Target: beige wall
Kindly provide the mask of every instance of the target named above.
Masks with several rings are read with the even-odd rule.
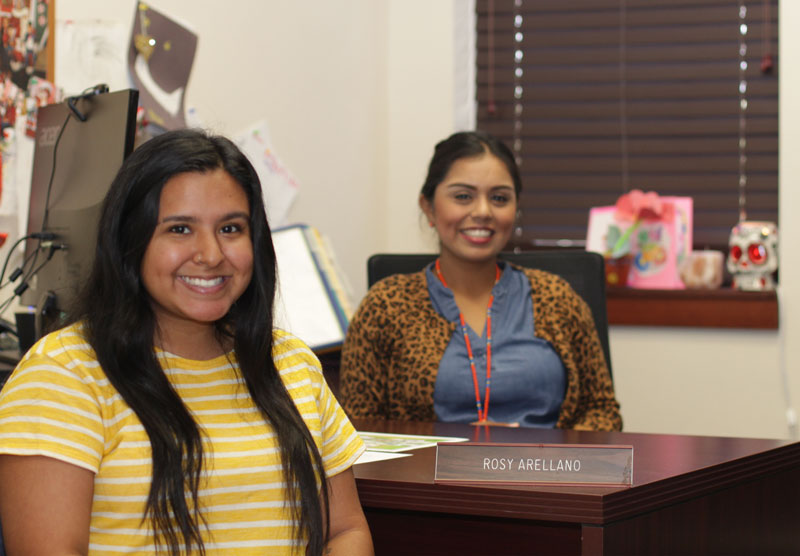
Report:
[[[453,32],[451,3],[446,1],[432,2],[423,0],[403,1],[389,1],[388,72],[388,133],[389,159],[385,210],[387,238],[381,249],[394,252],[433,251],[437,247],[419,216],[417,198],[435,142],[453,132]],[[419,17],[420,12],[427,15],[423,18]]]
[[[160,0],[149,5],[181,21],[196,31],[200,39],[186,95],[186,106],[195,108],[204,125],[221,133],[234,134],[261,119],[267,122],[275,151],[296,177],[302,188],[291,210],[291,221],[312,224],[329,237],[358,297],[365,289],[364,257],[384,246],[388,232],[384,210],[387,196],[388,136],[388,3],[369,0],[349,0],[302,2],[289,1],[234,0],[224,3],[200,3],[195,0]],[[135,0],[57,0],[57,20],[96,19],[121,22],[130,30],[136,6]]]
[[[231,0],[222,8],[207,8],[193,0],[162,0],[151,5],[191,23],[200,35],[198,57],[186,98],[214,128],[229,134],[262,117],[268,122],[276,150],[301,181],[301,194],[292,211],[292,220],[314,224],[329,236],[358,299],[365,291],[365,259],[372,252],[433,250],[436,246],[419,221],[416,198],[434,143],[456,129],[454,90],[454,16],[467,0],[349,0],[304,2]],[[792,98],[800,83],[800,66],[787,52],[800,52],[800,39],[790,31],[800,23],[800,5],[781,2],[781,280],[782,332],[612,327],[611,342],[615,380],[627,431],[743,436],[788,437],[783,369],[795,408],[800,404],[800,255],[793,254],[788,242],[800,237],[799,224],[793,225],[788,211],[800,201],[788,184],[800,179],[800,157],[786,156],[800,147],[800,109]],[[58,18],[101,17],[130,23],[135,3],[131,0],[58,0]]]

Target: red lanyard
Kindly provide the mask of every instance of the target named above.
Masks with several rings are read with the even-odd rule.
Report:
[[[459,317],[462,330],[465,341],[472,374],[475,393],[478,418],[479,422],[486,421],[488,416],[491,379],[491,348],[492,344],[491,311],[494,297],[492,292],[490,296],[487,308],[486,325],[486,356],[487,362],[485,391],[483,403],[481,402],[477,374],[470,341],[463,313],[459,310]],[[449,288],[441,272],[439,259],[437,258],[435,265],[435,269],[439,279],[445,287]],[[500,266],[496,266],[496,270],[495,285],[499,281],[501,274]]]

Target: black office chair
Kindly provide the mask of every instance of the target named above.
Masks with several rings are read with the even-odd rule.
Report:
[[[606,299],[604,259],[600,254],[581,250],[560,250],[556,251],[533,251],[517,253],[501,253],[500,258],[520,266],[548,271],[565,279],[586,302],[591,310],[610,374],[611,366]],[[419,271],[436,258],[438,254],[375,254],[369,257],[367,265],[368,285],[371,286],[380,279],[393,274]]]

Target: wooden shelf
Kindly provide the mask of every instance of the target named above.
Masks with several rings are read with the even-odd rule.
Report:
[[[730,289],[708,290],[649,290],[625,288],[608,288],[607,293],[608,320],[610,325],[656,326],[759,329],[778,329],[778,302],[776,292],[746,292]]]

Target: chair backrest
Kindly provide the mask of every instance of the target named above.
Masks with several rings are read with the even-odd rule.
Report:
[[[555,251],[533,251],[517,253],[501,253],[500,258],[524,267],[547,271],[564,278],[586,302],[592,313],[605,356],[608,368],[611,374],[611,365],[606,298],[606,290],[604,260],[600,254],[581,250],[557,250]],[[371,286],[380,279],[393,274],[417,272],[437,258],[438,254],[373,254],[367,262],[368,285]]]

